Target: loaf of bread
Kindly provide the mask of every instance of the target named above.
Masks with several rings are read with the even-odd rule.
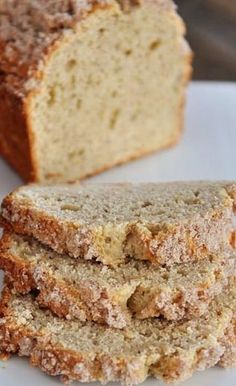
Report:
[[[163,320],[151,319],[143,321],[133,320],[131,325],[126,330],[117,330],[87,322],[86,324],[76,321],[69,321],[55,317],[50,313],[40,309],[30,296],[12,295],[6,287],[1,304],[0,311],[2,318],[0,322],[0,348],[3,353],[18,353],[22,356],[30,356],[31,363],[49,374],[62,376],[64,381],[73,380],[88,382],[99,380],[104,383],[111,381],[120,381],[124,384],[131,385],[140,383],[149,375],[170,383],[176,383],[191,376],[194,371],[201,370],[213,366],[221,359],[225,352],[229,356],[229,350],[236,342],[235,326],[236,322],[236,300],[235,285],[233,282],[230,289],[213,301],[205,315],[194,320],[175,323],[169,323]]]
[[[114,268],[105,267],[99,263],[89,262],[60,255],[45,247],[32,239],[14,234],[5,234],[1,243],[0,256],[0,269],[3,269],[14,290],[24,294],[32,290],[38,289],[37,302],[42,306],[50,309],[59,316],[63,316],[68,319],[75,318],[81,321],[91,320],[117,328],[124,328],[130,323],[132,316],[142,319],[161,316],[169,320],[190,319],[202,315],[207,309],[211,301],[225,289],[231,276],[236,276],[236,255],[221,257],[210,256],[199,262],[172,266],[170,270],[165,267],[155,266],[147,262],[131,260],[127,263]]]
[[[42,185],[34,184],[22,187],[9,195],[2,202],[2,216],[5,226],[10,226],[15,232],[32,236],[59,253],[66,253],[76,258],[81,257],[87,260],[95,260],[111,266],[116,266],[125,261],[127,256],[140,260],[148,260],[157,264],[164,264],[170,266],[174,263],[192,262],[204,258],[210,254],[220,255],[231,246],[235,247],[235,226],[233,220],[236,198],[236,184],[232,182],[181,182],[177,183],[119,184],[94,184]]]
[[[109,167],[174,144],[178,141],[183,125],[183,113],[186,84],[189,78],[191,69],[191,53],[184,39],[185,28],[171,0],[85,0],[81,1],[67,0],[26,0],[22,1],[2,0],[0,6],[0,152],[21,175],[24,179],[34,181],[70,181],[96,173]]]

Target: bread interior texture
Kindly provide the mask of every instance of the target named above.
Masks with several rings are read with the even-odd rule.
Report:
[[[173,11],[160,8],[154,3],[146,1],[143,6],[137,7],[127,14],[118,9],[96,10],[77,25],[76,29],[65,34],[61,42],[53,49],[46,62],[40,92],[32,96],[30,106],[30,119],[34,134],[35,154],[39,172],[38,179],[43,180],[72,180],[89,175],[121,162],[169,145],[177,141],[182,124],[182,113],[181,108],[184,99],[183,90],[187,68],[183,37],[184,27],[179,17]]]

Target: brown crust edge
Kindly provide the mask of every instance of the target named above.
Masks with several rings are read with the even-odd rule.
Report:
[[[29,135],[28,127],[26,119],[25,103],[22,97],[15,94],[7,89],[3,84],[0,88],[0,97],[1,101],[0,106],[0,153],[8,162],[20,175],[25,180],[36,180],[35,161],[33,158],[31,139]]]

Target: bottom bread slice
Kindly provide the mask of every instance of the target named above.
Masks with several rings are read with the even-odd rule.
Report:
[[[48,310],[44,311],[39,308],[31,295],[15,295],[6,287],[3,293],[0,310],[1,314],[0,325],[0,348],[3,354],[12,353],[30,357],[31,363],[49,374],[56,376],[61,376],[64,381],[75,380],[86,382],[98,380],[102,382],[119,381],[127,385],[138,384],[150,375],[169,383],[181,381],[191,376],[194,371],[201,370],[213,366],[221,360],[224,366],[224,352],[229,358],[229,352],[236,344],[236,289],[234,281],[227,290],[212,302],[207,312],[201,317],[191,321],[171,322],[155,319],[139,320],[135,318],[127,329],[119,330],[89,322],[85,324],[78,321],[69,321],[53,316]]]
[[[59,316],[78,319],[82,321],[91,320],[118,328],[123,328],[130,323],[131,316],[141,319],[157,316],[162,316],[169,320],[177,320],[196,317],[204,313],[212,299],[221,292],[228,282],[229,277],[236,274],[236,257],[235,253],[228,256],[210,256],[199,262],[175,265],[170,268],[156,266],[146,262],[132,260],[118,267],[112,268],[106,267],[99,263],[92,263],[84,260],[74,259],[66,255],[60,255],[47,248],[32,238],[20,236],[13,233],[5,233],[1,243],[0,266],[6,273],[15,290],[21,293],[26,293],[33,289],[40,290],[37,300],[40,305],[50,309]]]

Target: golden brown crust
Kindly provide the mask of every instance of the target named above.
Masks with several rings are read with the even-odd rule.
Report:
[[[29,136],[23,99],[7,90],[6,86],[2,85],[0,87],[0,129],[0,154],[4,156],[9,163],[15,168],[26,181],[35,180],[35,169],[31,152],[31,144]]]

